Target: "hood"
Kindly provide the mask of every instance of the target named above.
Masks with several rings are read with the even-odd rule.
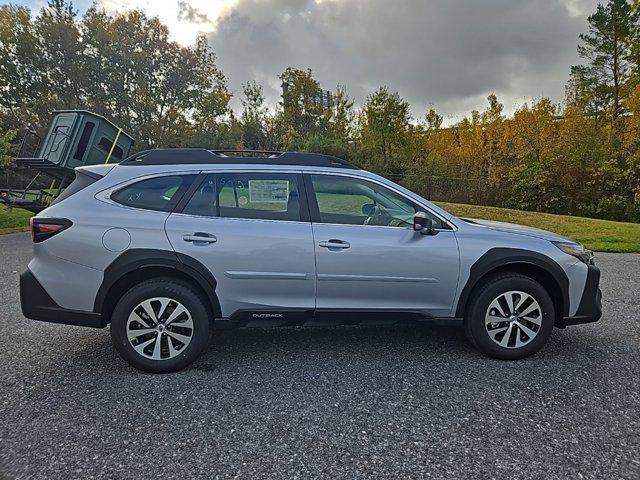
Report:
[[[476,219],[471,219],[465,218],[464,220],[476,225],[489,228],[493,230],[530,236],[551,241],[559,241],[577,244],[579,243],[574,240],[542,229],[504,222]]]

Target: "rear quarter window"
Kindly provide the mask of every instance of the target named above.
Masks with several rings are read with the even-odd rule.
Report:
[[[125,206],[147,210],[171,212],[193,180],[196,175],[171,175],[169,176],[162,176],[145,179],[122,188],[118,190],[111,195],[111,199],[116,202]]]

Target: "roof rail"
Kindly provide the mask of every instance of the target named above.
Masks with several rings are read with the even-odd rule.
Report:
[[[223,156],[228,156],[224,154],[231,153],[240,154],[247,155],[245,154],[254,155],[252,154],[261,155],[268,155],[270,156],[279,155],[283,153],[282,151],[258,150],[252,150],[232,149],[227,150],[209,150],[209,152]]]
[[[120,162],[121,165],[169,165],[192,164],[258,164],[291,165],[327,167],[358,169],[354,165],[343,159],[329,155],[303,152],[284,152],[237,150],[211,150],[195,148],[170,148],[168,149],[155,149],[140,152]],[[269,156],[265,157],[255,156],[260,154]],[[250,156],[243,156],[246,152]],[[225,155],[231,153],[237,155]]]

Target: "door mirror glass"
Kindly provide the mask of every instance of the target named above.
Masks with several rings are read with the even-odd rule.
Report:
[[[414,231],[419,232],[424,235],[433,235],[437,233],[434,228],[434,223],[432,219],[427,216],[424,212],[420,211],[415,214],[413,221],[413,227]]]

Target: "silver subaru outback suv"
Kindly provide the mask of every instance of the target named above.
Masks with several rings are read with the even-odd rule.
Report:
[[[31,220],[35,254],[19,281],[23,315],[36,320],[103,328],[109,324],[115,348],[133,367],[152,372],[176,371],[190,364],[206,349],[213,326],[245,326],[342,325],[412,321],[462,325],[470,341],[479,351],[499,359],[520,359],[540,350],[556,327],[597,321],[601,315],[600,273],[590,252],[571,240],[546,231],[503,223],[456,218],[418,195],[386,179],[331,156],[305,153],[211,151],[200,149],[157,149],[139,153],[117,164],[77,168],[75,181],[46,209]]]

